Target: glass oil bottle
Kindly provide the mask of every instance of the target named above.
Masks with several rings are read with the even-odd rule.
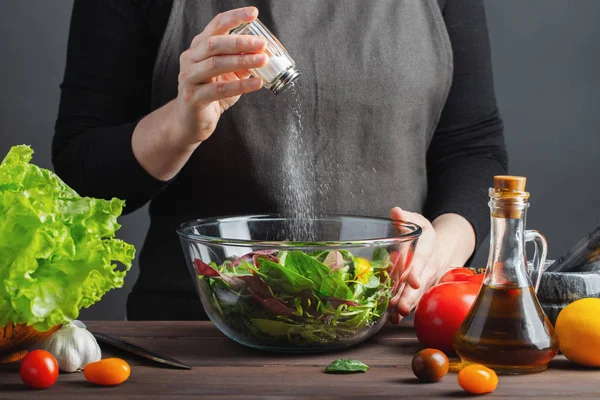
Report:
[[[517,374],[544,371],[558,350],[558,341],[552,325],[542,310],[536,295],[543,271],[547,248],[545,239],[539,232],[525,230],[526,220],[526,212],[529,206],[529,193],[525,192],[526,179],[522,177],[504,176],[495,176],[494,181],[494,188],[490,190],[491,227],[490,250],[484,281],[474,305],[457,333],[454,342],[455,350],[465,364],[474,363],[483,364],[501,374]],[[535,250],[532,273],[535,273],[535,280],[528,274],[525,243],[530,241],[534,242]]]

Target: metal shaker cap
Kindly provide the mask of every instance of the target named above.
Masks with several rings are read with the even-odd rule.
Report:
[[[290,68],[284,72],[276,81],[270,88],[272,92],[276,94],[280,94],[284,92],[291,87],[292,87],[295,82],[300,76],[300,72],[295,68]]]

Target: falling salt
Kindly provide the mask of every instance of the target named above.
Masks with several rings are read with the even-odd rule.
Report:
[[[293,101],[291,113],[288,114],[288,127],[286,148],[284,156],[286,190],[284,191],[283,214],[290,219],[288,240],[301,241],[314,241],[315,200],[316,190],[314,177],[315,169],[311,162],[313,155],[304,140],[304,129],[301,99],[296,88],[292,87],[288,94]]]

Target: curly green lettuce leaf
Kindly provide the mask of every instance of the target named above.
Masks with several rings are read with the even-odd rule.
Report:
[[[81,197],[51,171],[30,164],[33,152],[29,146],[14,146],[0,165],[0,327],[8,323],[33,325],[39,331],[76,319],[81,308],[88,307],[101,299],[103,295],[111,289],[121,287],[135,255],[134,247],[114,237],[120,226],[117,221],[124,207],[124,201],[118,199],[106,200]],[[115,262],[122,264],[121,269]]]

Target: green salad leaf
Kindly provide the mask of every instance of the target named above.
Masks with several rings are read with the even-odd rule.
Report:
[[[251,323],[255,328],[263,332],[272,336],[286,336],[293,327],[293,324],[287,323],[281,321],[265,319],[252,319]]]
[[[369,366],[357,360],[347,359],[336,359],[325,369],[325,373],[336,374],[361,373],[368,372]]]
[[[285,259],[285,267],[307,277],[316,284],[315,289],[324,295],[346,300],[352,299],[352,292],[344,281],[338,270],[334,272],[328,267],[314,258],[299,251],[293,251],[288,253]]]
[[[389,253],[383,248],[376,248],[373,254],[373,259],[371,263],[374,269],[383,269],[388,268],[391,262],[391,259]]]
[[[41,331],[77,318],[81,308],[88,307],[98,301],[109,290],[122,286],[126,272],[130,269],[135,253],[133,246],[115,238],[115,232],[121,227],[117,222],[125,202],[115,198],[108,200],[81,197],[51,171],[30,164],[33,152],[30,146],[14,146],[0,165],[0,325],[26,323]],[[124,267],[119,269],[114,261],[121,263]]]
[[[305,290],[313,289],[314,283],[309,279],[287,268],[269,260],[263,259],[261,261],[259,274],[267,284],[276,290],[292,293],[296,293]]]

